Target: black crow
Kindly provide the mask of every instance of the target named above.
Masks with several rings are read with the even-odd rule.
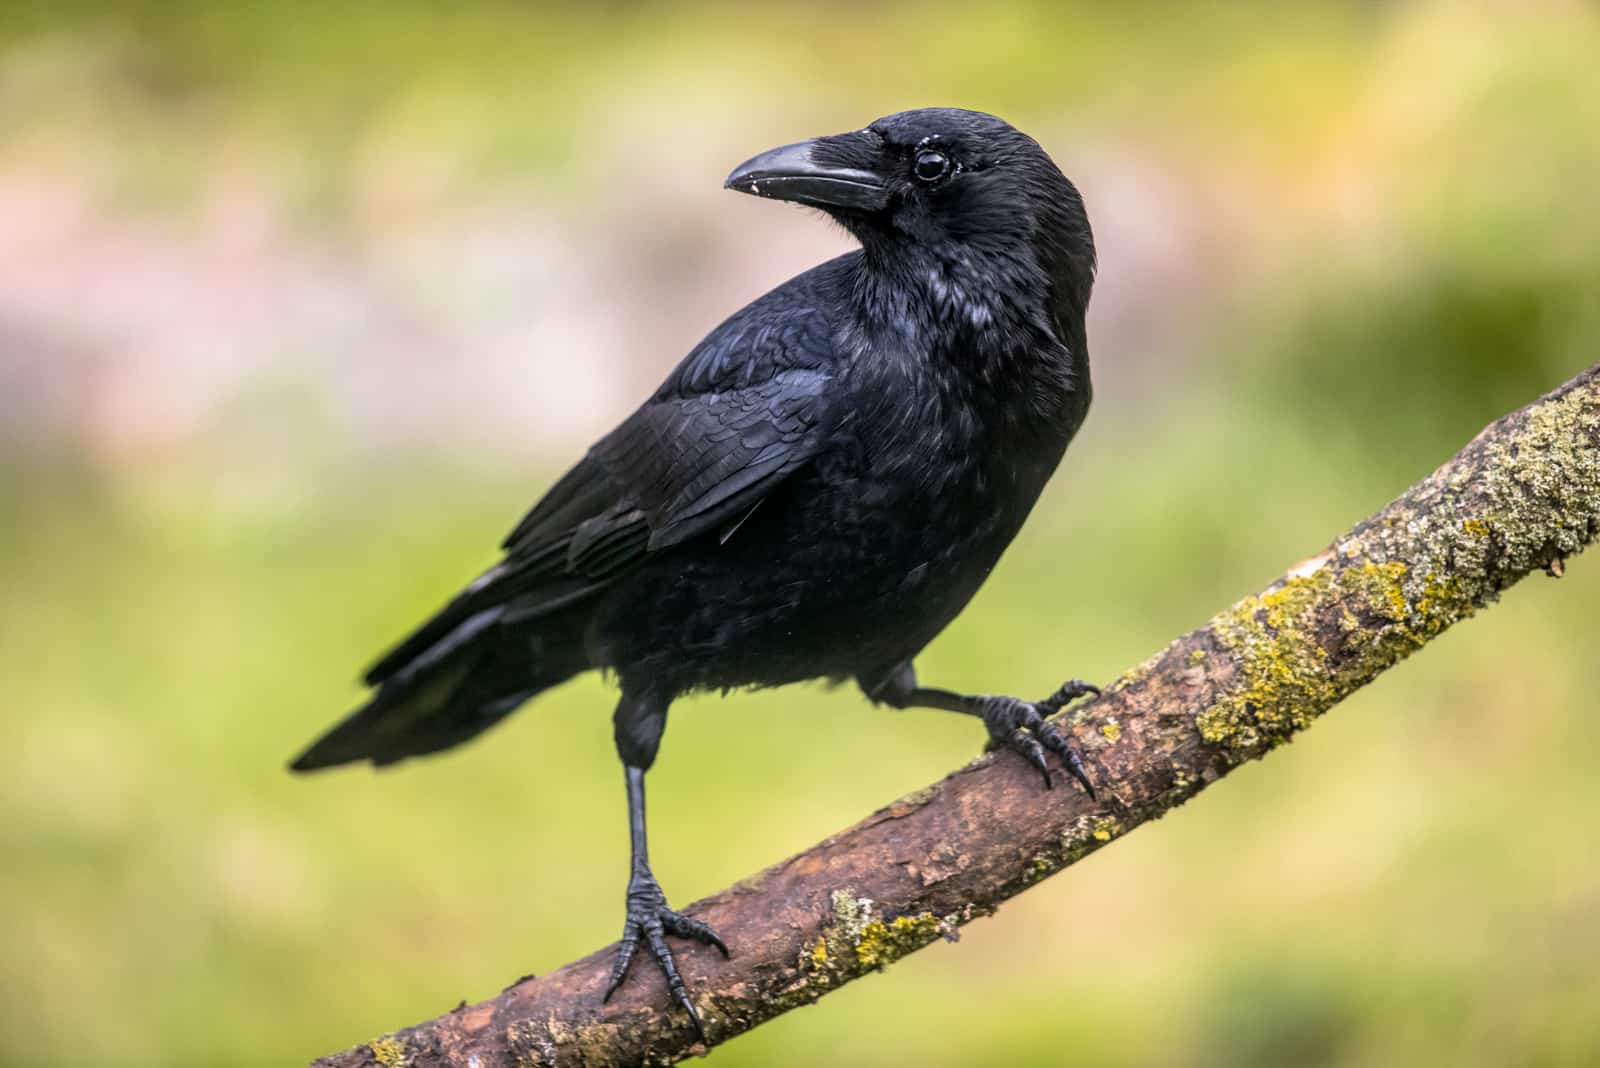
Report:
[[[1092,234],[1079,193],[1036,142],[995,116],[953,108],[891,114],[860,130],[781,147],[745,162],[725,182],[738,191],[820,208],[853,234],[862,247],[805,272],[756,300],[712,331],[645,402],[556,483],[506,538],[503,558],[365,674],[375,693],[292,763],[298,772],[365,759],[379,766],[452,747],[488,729],[540,692],[589,669],[609,670],[621,684],[613,734],[625,772],[632,850],[625,928],[606,997],[620,984],[642,938],[664,972],[673,998],[702,1026],[663,936],[670,933],[728,950],[708,925],[671,910],[647,860],[644,787],[674,698],[692,691],[854,679],[871,700],[894,707],[929,706],[981,717],[992,744],[1016,749],[1051,782],[1047,750],[1092,792],[1078,756],[1046,717],[1094,687],[1074,680],[1041,702],[920,687],[911,660],[967,605],[1018,531],[1085,416],[1091,399],[1085,317],[1096,265]]]

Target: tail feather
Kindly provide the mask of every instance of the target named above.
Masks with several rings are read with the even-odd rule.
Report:
[[[598,583],[577,578],[541,579],[498,565],[483,574],[464,591],[372,665],[362,679],[370,685],[380,685],[427,659],[436,661],[461,642],[472,637],[490,621],[525,623],[555,614],[602,591]]]
[[[378,765],[393,763],[414,752],[431,751],[418,748],[419,737],[435,733],[428,726],[428,719],[439,718],[454,702],[454,697],[471,672],[473,664],[466,660],[420,685],[384,686],[365,704],[353,711],[316,741],[289,765],[292,771],[304,772],[367,759]]]
[[[467,617],[405,662],[397,663],[369,700],[329,730],[289,765],[292,771],[303,772],[363,760],[379,766],[452,747],[492,727],[533,696],[589,668],[582,642],[586,613],[581,610],[542,620],[537,628],[502,626],[503,605]]]
[[[446,643],[451,636],[460,632],[465,623],[495,611],[503,599],[492,597],[492,589],[501,579],[504,572],[504,563],[491,568],[368,668],[362,679],[369,685],[381,684],[404,669],[412,666]]]

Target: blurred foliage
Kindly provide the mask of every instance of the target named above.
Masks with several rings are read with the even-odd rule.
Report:
[[[1186,181],[1248,190],[1248,205],[1217,208],[1257,257],[1154,374],[1118,377],[1119,352],[1099,348],[1099,407],[1034,519],[978,601],[920,662],[924,677],[957,687],[1043,693],[1065,673],[1106,680],[1307,554],[1440,461],[1483,424],[1600,358],[1600,224],[1586,206],[1600,176],[1600,33],[1589,5],[1207,5],[1204,15],[1161,5],[461,5],[220,5],[154,0],[116,5],[17,2],[0,8],[0,157],[96,181],[119,211],[182,213],[207,174],[240,167],[291,191],[309,229],[370,226],[375,212],[424,212],[497,183],[536,182],[581,205],[593,133],[629,107],[688,109],[770,134],[767,111],[829,126],[918,102],[955,101],[1068,126],[1085,143],[1136,146]],[[282,762],[356,696],[353,670],[466,577],[564,457],[537,471],[346,450],[321,411],[308,418],[292,481],[195,451],[104,466],[13,452],[0,464],[0,753],[0,1062],[32,1066],[290,1064],[495,992],[498,983],[569,960],[615,934],[625,873],[625,824],[604,684],[587,679],[545,697],[480,744],[385,775],[356,771],[292,781]],[[1596,567],[1580,558],[1562,584],[1535,579],[1350,702],[1297,744],[936,948],[718,1050],[713,1064],[1586,1065],[1600,1048],[1600,867],[1585,844],[1600,807],[1592,765]],[[852,692],[803,687],[677,707],[651,790],[656,869],[673,900],[685,903],[798,850],[971,755],[981,740],[957,717],[871,710]],[[375,194],[378,172],[411,183]]]
[[[1357,427],[1349,412],[1381,410],[1399,398],[1404,406],[1377,431],[1361,428],[1374,456],[1423,457],[1475,426],[1478,413],[1509,408],[1525,401],[1529,381],[1550,382],[1594,359],[1600,323],[1600,215],[1579,208],[1600,184],[1600,149],[1579,131],[1600,130],[1600,67],[1590,62],[1598,36],[1592,13],[1579,34],[1562,21],[1524,26],[1486,55],[1480,27],[1441,18],[1403,34],[1407,67],[1378,82],[1373,100],[1385,110],[1374,126],[1369,149],[1387,171],[1386,190],[1368,246],[1361,255],[1302,261],[1295,283],[1264,279],[1258,299],[1276,321],[1265,336],[1247,340],[1241,362],[1259,363],[1258,351],[1271,352],[1272,369],[1262,382],[1268,394],[1323,398],[1304,407],[1306,417],[1325,433],[1337,435]],[[1424,82],[1436,87],[1430,100],[1419,99]]]
[[[360,200],[360,185],[373,169],[402,161],[417,168],[420,189],[571,169],[592,137],[631,107],[708,109],[745,118],[787,110],[814,120],[857,122],[862,100],[883,111],[941,100],[1018,116],[1068,114],[1119,132],[1204,141],[1222,125],[1266,151],[1293,151],[1312,116],[1337,108],[1374,9],[1318,2],[1284,9],[1245,3],[1209,5],[1175,17],[1168,6],[1150,2],[1109,5],[1017,1],[993,5],[873,3],[806,6],[652,3],[390,2],[379,7],[291,1],[217,6],[192,0],[131,0],[117,5],[17,0],[0,11],[0,43],[11,46],[0,104],[10,151],[52,149],[63,126],[76,129],[69,151],[90,154],[98,177],[137,201],[182,200],[219,157],[298,184],[319,225],[338,220]],[[671,145],[649,165],[670,164]]]

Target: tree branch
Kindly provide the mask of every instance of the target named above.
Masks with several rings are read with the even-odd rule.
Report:
[[[1261,757],[1348,695],[1537,568],[1559,576],[1565,559],[1600,534],[1600,363],[1545,398],[1492,424],[1438,471],[1263,591],[1243,600],[1121,677],[1102,697],[1065,714],[1103,799],[1098,805],[1075,787],[1041,791],[1037,773],[1014,755],[985,756],[806,851],[691,907],[688,912],[733,935],[731,961],[685,942],[677,956],[714,1044],[792,1010],[994,911],[1000,903],[1189,798],[1251,757]],[[321,1068],[667,1064],[705,1050],[683,1013],[672,1008],[657,970],[641,966],[610,1005],[599,1002],[612,956],[608,948],[544,976],[520,981],[497,997],[315,1062]]]

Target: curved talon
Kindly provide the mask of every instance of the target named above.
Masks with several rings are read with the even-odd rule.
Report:
[[[651,951],[665,977],[669,991],[675,1002],[687,1012],[703,1043],[707,1040],[702,1022],[689,996],[686,985],[677,968],[670,949],[665,942],[663,924],[658,920],[646,925],[644,932]]]
[[[1097,800],[1097,795],[1076,750],[1066,739],[1055,725],[1043,719],[1038,727],[1033,728],[1035,736],[1040,739],[1045,747],[1057,755],[1071,775],[1080,783],[1091,798]],[[1046,780],[1048,786],[1050,781],[1047,773]]]
[[[1036,702],[1036,706],[1044,710],[1044,715],[1050,716],[1055,714],[1068,704],[1079,698],[1090,695],[1099,696],[1102,692],[1099,687],[1080,679],[1072,679],[1065,682],[1049,697],[1040,702]]]
[[[637,948],[639,936],[639,927],[630,919],[625,925],[624,933],[620,943],[616,959],[605,991],[602,998],[602,1003],[607,1003],[624,980],[630,967]]]
[[[666,908],[661,915],[663,925],[668,932],[681,937],[690,938],[714,947],[719,950],[726,960],[731,956],[725,943],[708,924]]]
[[[1045,756],[1045,751],[1040,741],[1020,725],[1011,734],[1008,743],[1012,749],[1018,752],[1042,774],[1046,789],[1053,789],[1053,780]]]

